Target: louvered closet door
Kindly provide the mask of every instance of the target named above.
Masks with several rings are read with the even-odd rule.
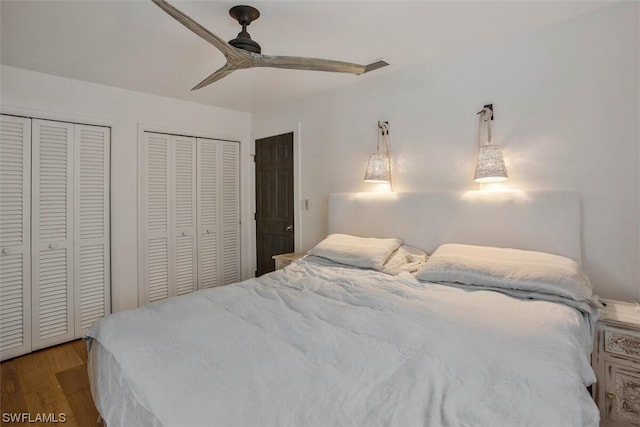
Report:
[[[143,162],[140,177],[142,184],[141,230],[140,300],[142,304],[192,292],[197,288],[197,263],[196,202],[196,142],[195,138],[145,132],[142,150]]]
[[[170,260],[171,233],[172,213],[170,207],[172,202],[170,177],[171,159],[171,135],[150,133],[144,132],[142,152],[142,170],[140,174],[142,195],[141,221],[139,281],[140,303],[142,304],[167,298],[170,294],[170,279],[173,275],[174,270]]]
[[[32,350],[41,348],[74,339],[73,308],[73,162],[74,158],[73,141],[73,125],[68,123],[33,120],[32,125],[33,142],[32,147],[32,246]]]
[[[110,250],[109,237],[110,233],[109,208],[109,178],[110,128],[84,125],[75,125],[75,160],[76,168],[74,188],[74,239],[75,315],[75,337],[80,338],[93,323],[110,312]]]
[[[31,351],[31,317],[30,249],[31,173],[31,119],[1,115],[0,120],[0,361]]]
[[[239,192],[239,143],[225,142],[220,143],[221,159],[220,181],[222,182],[221,201],[222,239],[222,284],[226,285],[240,280],[240,215]]]
[[[218,261],[220,256],[219,244],[222,240],[219,236],[219,225],[218,216],[219,204],[218,197],[219,189],[218,180],[219,170],[218,141],[203,139],[198,139],[197,144],[198,151],[197,155],[198,163],[197,171],[198,191],[198,234],[199,238],[198,259],[198,266],[199,288],[203,289],[217,286],[221,284],[220,276],[221,272]]]
[[[239,144],[231,142],[203,139],[198,139],[198,223],[199,249],[198,253],[199,287],[201,289],[237,282],[240,278],[239,191]]]
[[[172,163],[173,205],[172,247],[174,264],[174,274],[175,292],[171,295],[181,295],[193,292],[197,287],[196,248],[196,165],[196,138],[177,136],[172,136],[172,147],[173,159]]]

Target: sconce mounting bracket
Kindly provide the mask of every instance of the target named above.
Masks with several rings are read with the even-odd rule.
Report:
[[[492,120],[494,120],[495,114],[493,108],[493,104],[487,104],[483,106],[483,108],[487,108],[492,111],[491,121]]]

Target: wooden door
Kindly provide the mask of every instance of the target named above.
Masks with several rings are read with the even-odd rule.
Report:
[[[275,263],[271,256],[284,253],[294,252],[294,205],[293,132],[280,135],[256,140],[255,147],[256,211],[256,237],[257,265],[256,276],[275,270]]]

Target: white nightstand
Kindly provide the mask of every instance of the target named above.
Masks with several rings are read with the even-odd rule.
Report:
[[[306,255],[306,253],[287,253],[283,254],[275,255],[272,257],[275,261],[275,269],[278,270],[285,267],[294,261]]]
[[[611,300],[601,300],[606,306],[600,310],[600,317],[596,327],[596,333],[592,358],[592,364],[598,380],[593,389],[593,395],[600,410],[602,426],[640,426],[640,306],[636,304]]]

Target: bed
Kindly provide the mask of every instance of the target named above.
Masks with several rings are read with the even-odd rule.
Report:
[[[201,291],[111,315],[98,322],[87,334],[91,390],[98,410],[108,426],[174,426],[232,425],[255,426],[411,425],[536,426],[598,426],[599,413],[586,388],[596,380],[589,359],[598,304],[579,266],[582,257],[580,197],[573,192],[555,192],[482,194],[472,193],[332,194],[329,198],[329,237],[312,249],[309,255],[279,271],[231,285]],[[402,252],[403,265],[388,269],[405,247],[422,249],[431,255],[425,262]],[[360,250],[335,244],[361,238],[367,258],[358,258]],[[548,264],[558,268],[540,278],[531,275]],[[546,280],[558,272],[561,290]],[[524,274],[513,274],[514,265],[524,265]],[[458,266],[468,262],[474,267],[468,270]],[[509,259],[508,274],[500,270]],[[508,280],[494,280],[495,273]]]

